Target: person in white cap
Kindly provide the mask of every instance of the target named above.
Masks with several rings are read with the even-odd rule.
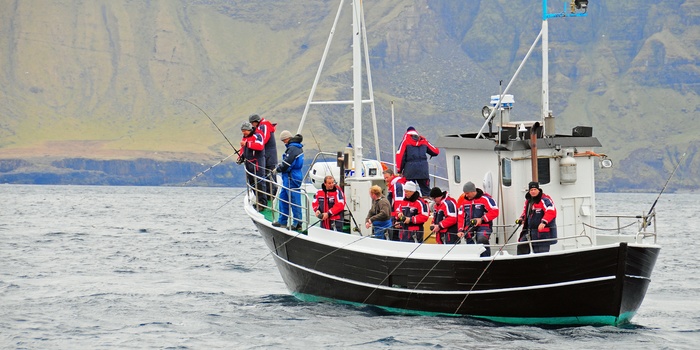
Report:
[[[417,186],[414,182],[409,181],[404,184],[403,188],[405,193],[405,197],[397,213],[397,220],[396,225],[399,229],[399,240],[405,242],[413,242],[422,243],[424,238],[423,224],[429,219],[429,207],[421,197],[418,191]]]
[[[301,231],[302,227],[301,221],[302,217],[300,189],[303,177],[302,168],[304,163],[303,144],[302,146],[303,136],[300,134],[293,135],[287,130],[283,130],[280,135],[280,140],[285,144],[286,150],[282,157],[282,161],[275,168],[277,173],[281,175],[283,183],[279,196],[279,203],[278,207],[280,214],[278,220],[272,224],[277,227],[287,226],[291,207],[291,212],[293,219],[291,230]]]

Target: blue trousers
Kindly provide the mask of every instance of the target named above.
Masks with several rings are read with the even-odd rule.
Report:
[[[385,235],[385,231],[388,234],[387,230],[391,228],[392,224],[392,220],[390,218],[389,220],[383,221],[373,221],[372,223],[374,232],[373,236],[374,238],[385,239],[390,239]]]
[[[293,226],[300,224],[302,218],[301,201],[301,197],[298,191],[302,181],[296,181],[292,179],[290,184],[284,184],[280,192],[279,201],[279,209],[280,215],[278,220],[283,226],[287,226],[291,206],[291,212],[293,219]]]

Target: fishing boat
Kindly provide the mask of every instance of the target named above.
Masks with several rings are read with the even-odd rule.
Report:
[[[596,212],[595,168],[612,166],[611,159],[595,150],[603,146],[587,126],[576,127],[567,135],[554,131],[554,117],[548,102],[547,53],[548,49],[547,20],[553,18],[586,16],[588,1],[571,1],[562,13],[549,14],[544,0],[542,29],[508,86],[501,92],[486,95],[491,98],[483,110],[484,123],[480,131],[441,136],[435,143],[446,156],[446,187],[449,193],[459,194],[467,181],[479,182],[479,187],[496,199],[501,210],[489,242],[491,256],[481,257],[487,246],[481,244],[436,244],[429,240],[419,243],[375,239],[364,225],[356,225],[355,217],[364,217],[372,204],[367,194],[372,184],[386,188],[382,173],[388,162],[363,157],[361,130],[363,106],[369,103],[376,136],[376,122],[362,1],[352,1],[353,99],[336,101],[316,101],[313,96],[345,1],[341,1],[298,131],[302,134],[304,121],[311,106],[322,104],[347,104],[352,106],[354,135],[352,148],[330,155],[334,161],[325,161],[320,152],[313,160],[301,189],[303,216],[302,231],[272,225],[279,214],[275,201],[261,211],[255,205],[255,187],[250,187],[243,206],[261,235],[289,291],[300,300],[334,302],[373,307],[401,314],[464,316],[512,324],[559,325],[618,325],[629,323],[643,301],[660,248],[657,244],[655,209],[641,215],[603,214]],[[515,222],[521,213],[528,184],[536,180],[557,206],[558,236],[548,239],[551,248],[548,252],[518,254],[518,245],[533,245],[534,240],[518,241],[521,228]],[[534,121],[513,121],[514,98],[507,91],[539,40],[543,55],[542,118]],[[330,174],[339,180],[346,197],[346,215],[350,224],[349,232],[338,232],[322,228],[310,208],[315,194],[325,176]],[[379,142],[374,136],[379,158]]]

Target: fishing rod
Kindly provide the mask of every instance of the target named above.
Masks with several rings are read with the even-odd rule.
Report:
[[[232,156],[237,153],[233,153],[231,154],[225,158],[220,160],[220,161],[201,172],[196,175],[189,180],[182,184],[181,186],[184,186],[190,183],[199,177],[203,175],[210,170],[215,167],[219,165]]]
[[[239,150],[235,147],[224,133],[218,126],[210,116],[200,107],[194,103],[188,100],[184,99],[176,99],[179,101],[183,101],[188,103],[192,105],[198,109],[207,117],[220,133],[226,140],[228,143],[233,149],[236,154],[240,157],[242,156],[239,152]]]
[[[500,254],[507,243],[513,236],[518,230],[523,223],[518,223],[515,229],[504,243],[494,255],[470,289],[461,302],[453,314],[457,314],[473,290],[480,280],[499,254]]]
[[[214,213],[215,213],[222,208],[228,204],[232,201],[234,200],[244,193],[245,193],[249,190],[247,186],[246,186],[244,190],[233,197],[229,200],[214,211]]]
[[[666,181],[665,185],[663,187],[653,203],[648,213],[643,219],[642,225],[642,229],[646,228],[649,224],[648,220],[647,219],[651,214],[655,207],[660,197],[665,190],[671,179],[680,166],[683,159],[686,155],[687,152],[684,152],[678,161],[678,163]]]

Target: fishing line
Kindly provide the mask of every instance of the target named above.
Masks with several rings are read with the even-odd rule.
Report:
[[[347,244],[337,248],[330,252],[326,254],[317,260],[314,266],[314,270],[315,269],[319,261],[334,253],[339,250],[343,249],[349,246],[350,245],[369,237],[371,237],[371,235],[367,235],[369,236],[362,236],[359,238]]]
[[[270,250],[270,252],[257,261],[252,265],[251,264],[251,268],[258,264],[258,263],[266,258],[274,252],[282,247],[292,240],[296,238],[305,231],[299,231],[297,234],[292,237],[291,237],[280,245],[276,246],[274,250]],[[308,232],[308,228],[309,229],[319,223],[321,221],[318,221],[313,224],[307,227],[306,231]]]
[[[199,177],[203,175],[210,170],[215,167],[219,165],[232,156],[236,154],[237,153],[233,153],[231,154],[225,158],[220,160],[220,161],[201,172],[196,175],[189,180],[182,184],[181,186],[184,186],[190,183]]]
[[[378,288],[378,286],[383,284],[408,258],[427,240],[432,236],[434,232],[431,232],[429,236],[424,239],[423,242],[419,243],[411,252],[396,265],[384,278],[363,301],[362,303],[365,304],[373,294]]]
[[[232,201],[248,191],[249,191],[249,189],[246,185],[246,188],[241,192],[236,195],[229,200],[214,211],[214,213],[215,213],[222,208],[228,204]]]
[[[414,288],[413,291],[415,291],[418,287],[424,280],[447,255],[457,246],[461,244],[457,243],[456,243],[443,255],[444,256],[439,259],[423,277]],[[473,230],[477,226],[473,226],[469,228],[469,230],[464,234],[468,233]],[[409,296],[410,298],[410,293]]]
[[[682,160],[686,155],[687,152],[684,152],[680,158],[677,165],[676,165],[674,169],[666,181],[666,182],[662,189],[653,203],[647,215],[643,220],[642,228],[646,228],[649,224],[648,220],[646,219],[650,216],[660,197],[665,190],[671,179],[681,164]]]
[[[513,236],[517,232],[521,225],[519,222],[515,229],[504,243],[500,248],[494,255],[470,289],[465,296],[453,314],[457,315],[459,311],[475,287],[496,258],[501,252],[507,243]]]
[[[241,155],[237,149],[233,145],[226,135],[224,133],[213,120],[204,110],[194,103],[188,100],[184,99],[176,99],[179,101],[183,101],[188,103],[192,105],[201,111],[211,122],[225,139],[235,152],[240,158]]]

